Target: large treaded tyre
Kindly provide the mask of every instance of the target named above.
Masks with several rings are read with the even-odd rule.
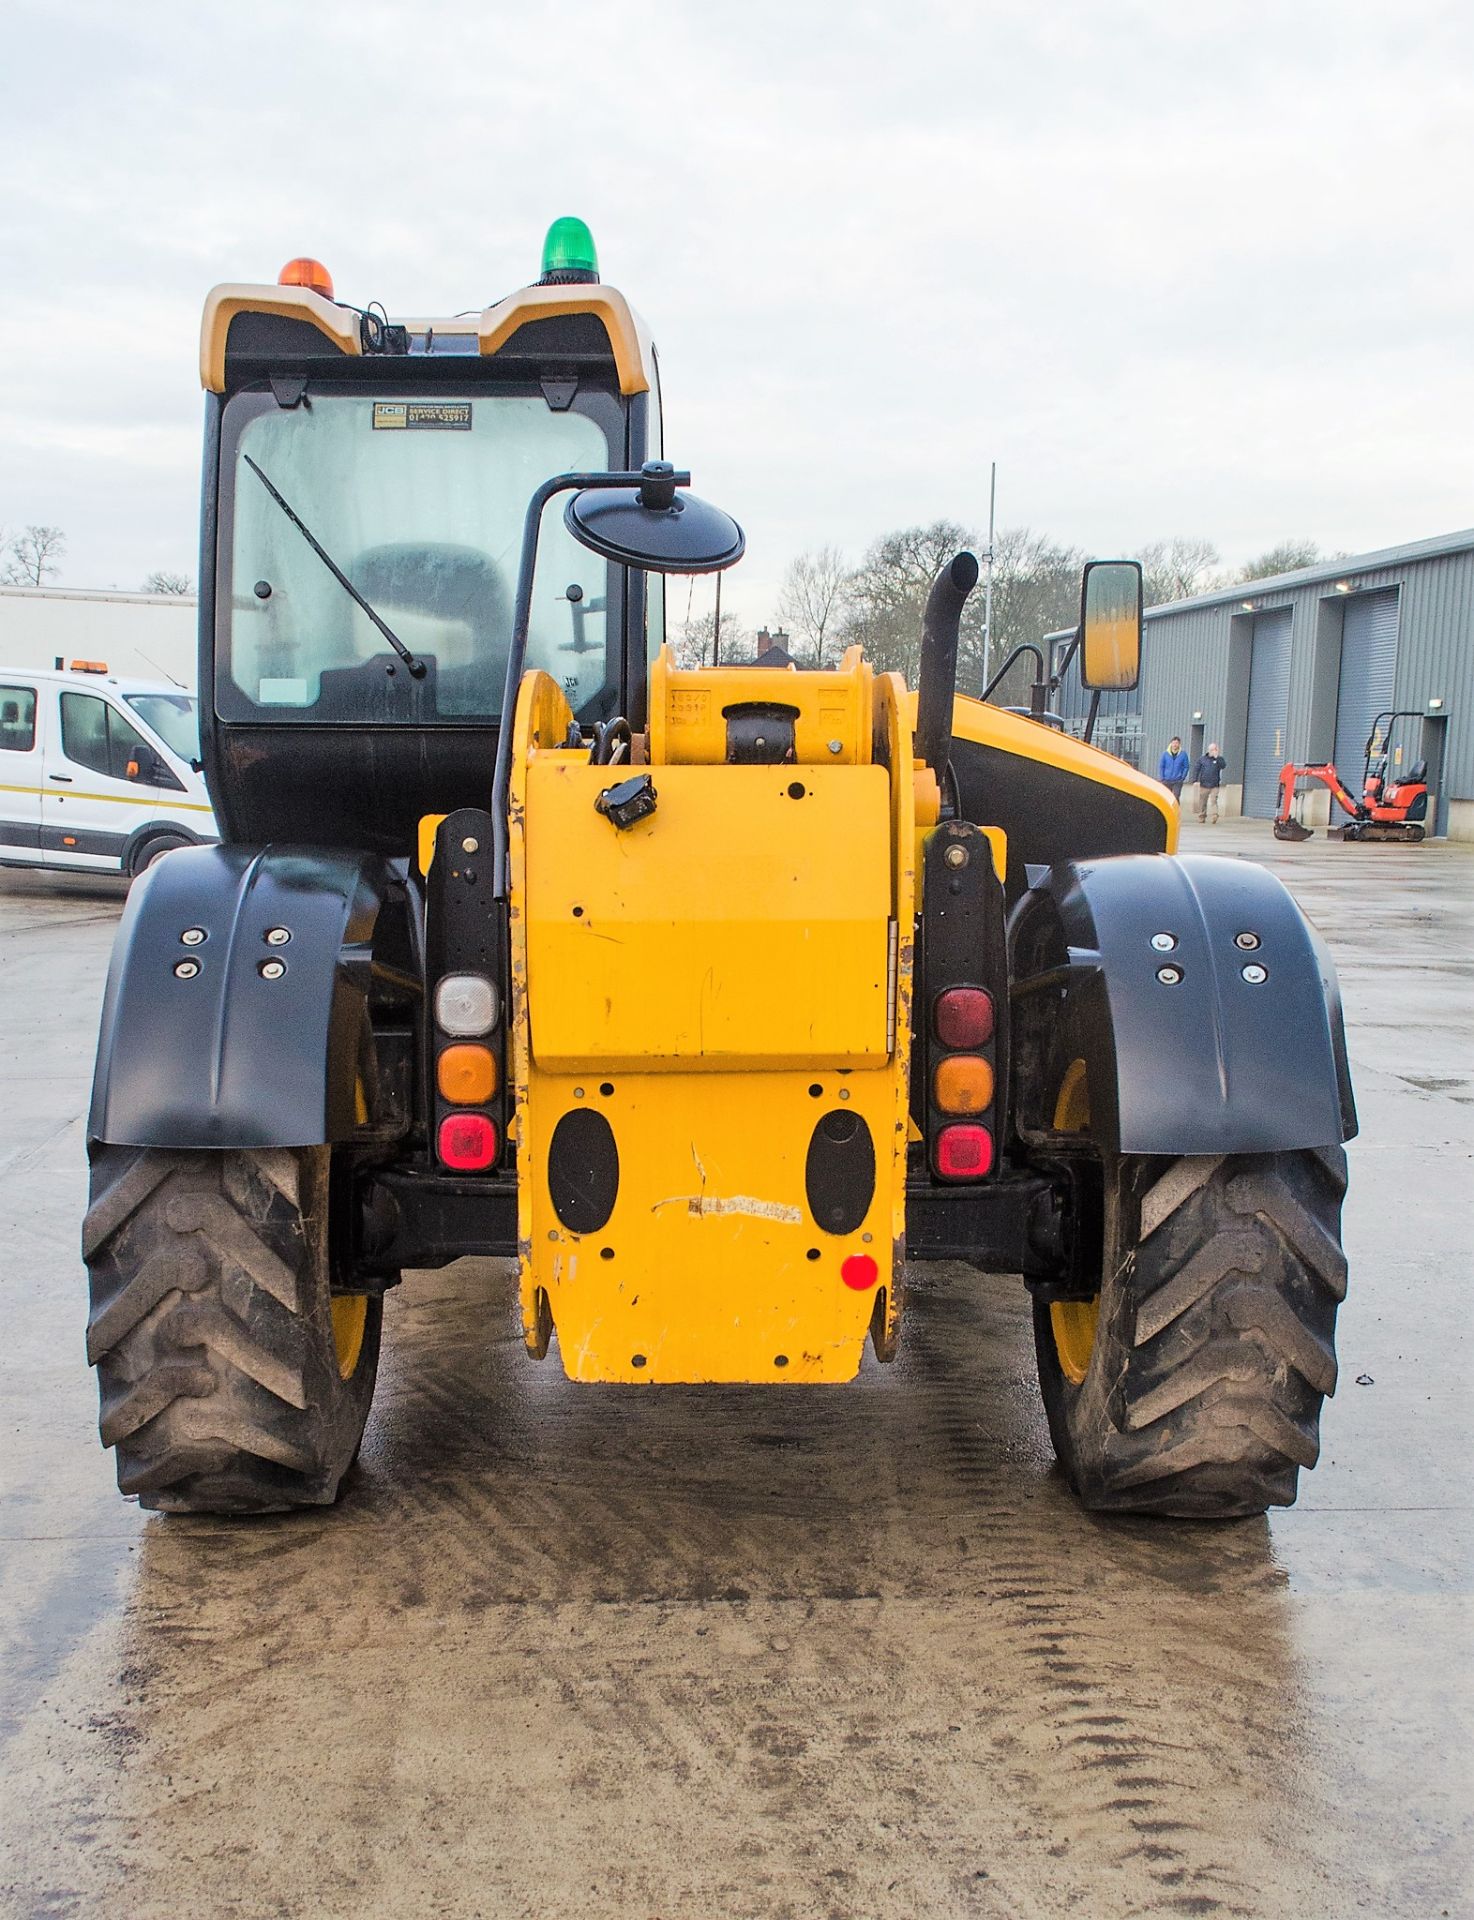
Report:
[[[1334,1321],[1347,1282],[1339,1219],[1346,1182],[1345,1153],[1338,1147],[1276,1154],[1170,1159],[1119,1158],[1107,1164],[1101,1289],[1091,1343],[1078,1344],[1090,1310],[1077,1308],[1072,1349],[1066,1310],[1035,1302],[1035,1337],[1041,1386],[1056,1454],[1083,1504],[1089,1509],[1197,1518],[1245,1517],[1295,1500],[1298,1473],[1318,1460],[1320,1405],[1335,1386]]]
[[[332,1503],[359,1447],[377,1372],[382,1306],[380,1298],[333,1299],[328,1280],[328,1148],[210,1152],[106,1146],[95,1149],[82,1248],[90,1276],[89,1360],[98,1368],[101,1440],[116,1450],[119,1487],[149,1508],[184,1513],[255,1513]]]

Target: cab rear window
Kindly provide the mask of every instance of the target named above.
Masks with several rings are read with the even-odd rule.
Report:
[[[216,706],[225,718],[332,724],[497,719],[501,705],[525,512],[531,492],[550,475],[611,466],[610,426],[582,406],[554,410],[541,393],[486,393],[434,401],[327,391],[292,409],[254,392],[236,396],[227,408],[219,611],[223,657]],[[550,503],[542,525],[526,662],[554,675],[576,713],[607,712],[619,674],[619,632],[609,565],[578,544],[564,526],[562,499]],[[413,652],[424,672],[410,676],[383,628]]]

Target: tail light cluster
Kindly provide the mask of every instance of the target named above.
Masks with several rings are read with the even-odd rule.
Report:
[[[937,1177],[952,1181],[981,1179],[991,1173],[995,1156],[994,1134],[991,1128],[996,1087],[994,1056],[996,1021],[994,999],[988,990],[970,985],[944,989],[933,1002],[933,1038],[930,1103],[937,1121],[932,1130],[932,1165]]]
[[[920,1040],[924,1089],[918,1086],[931,1173],[939,1181],[958,1183],[985,1180],[996,1168],[1004,1100],[1001,1084],[1007,1007],[1003,890],[993,866],[992,850],[984,833],[964,821],[947,822],[930,837],[925,858],[922,944],[925,1022]]]
[[[449,1172],[487,1173],[507,1158],[506,1134],[508,1053],[504,996],[507,975],[506,908],[494,895],[494,822],[486,810],[466,808],[441,818],[435,828],[426,881],[424,976],[435,983],[427,1009],[424,1059],[430,1143],[434,1159]]]
[[[433,1001],[435,1077],[435,1143],[438,1160],[453,1171],[478,1172],[492,1168],[500,1153],[502,1141],[502,1079],[501,996],[497,984],[484,974],[456,973],[443,976],[436,988]]]

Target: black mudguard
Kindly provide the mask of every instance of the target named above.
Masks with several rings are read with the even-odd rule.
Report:
[[[180,849],[150,868],[132,888],[116,938],[104,1000],[89,1127],[91,1142],[184,1148],[301,1147],[345,1139],[355,1125],[355,1082],[364,1034],[375,928],[394,870],[374,855],[276,844],[263,849],[219,845]],[[272,929],[285,929],[290,939],[269,944]],[[203,930],[204,940],[185,944],[189,929]]]
[[[1086,1061],[1092,1136],[1108,1149],[1131,1154],[1190,1155],[1281,1151],[1331,1145],[1357,1132],[1338,982],[1326,947],[1279,880],[1256,864],[1224,858],[1129,855],[1030,870],[1031,886],[1010,917],[1010,961],[1015,1020],[1013,1061],[1016,1129],[1027,1147],[1051,1133],[1062,1075],[1076,1057]]]

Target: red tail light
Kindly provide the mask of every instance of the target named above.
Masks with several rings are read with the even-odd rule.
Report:
[[[955,1124],[944,1127],[937,1136],[935,1144],[935,1171],[940,1178],[951,1180],[971,1180],[984,1178],[990,1171],[993,1161],[993,1140],[988,1128],[974,1124]]]
[[[946,1049],[975,1049],[986,1045],[993,1039],[995,1024],[993,999],[985,989],[971,987],[955,987],[940,993],[934,1005],[933,1020],[937,1039]]]
[[[440,1160],[447,1166],[457,1171],[479,1171],[488,1167],[495,1161],[498,1148],[498,1135],[496,1125],[483,1115],[471,1113],[451,1114],[441,1121],[437,1137],[437,1149]]]

